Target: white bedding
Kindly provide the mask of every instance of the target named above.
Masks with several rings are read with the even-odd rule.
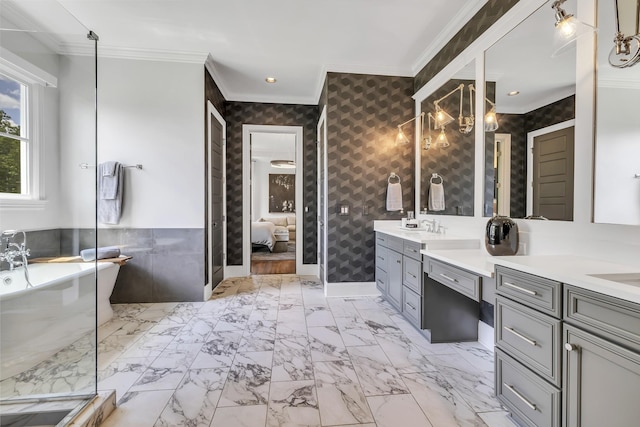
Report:
[[[275,237],[274,233],[276,229],[276,227],[273,223],[269,222],[252,222],[251,229],[251,240],[253,244],[266,245],[271,252],[275,243]]]

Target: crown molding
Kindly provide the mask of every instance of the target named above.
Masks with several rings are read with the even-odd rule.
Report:
[[[412,76],[417,75],[435,56],[453,37],[457,32],[461,30],[464,26],[489,0],[469,1],[451,20],[448,26],[437,35],[426,49],[422,53],[414,63],[412,67]]]
[[[223,96],[225,100],[229,101],[229,91],[224,83],[224,81],[218,72],[216,67],[215,62],[211,54],[208,54],[204,64],[206,69],[209,73]]]
[[[98,45],[98,57],[108,58],[155,61],[168,62],[197,63],[205,64],[208,54],[204,52],[189,52],[134,48],[126,48],[122,47],[105,45],[99,42]],[[94,47],[92,43],[64,43],[60,45],[59,53],[70,55],[78,55],[85,56],[94,54]]]
[[[525,114],[540,108],[544,107],[573,95],[577,92],[575,86],[568,87],[557,89],[554,93],[542,98],[536,99],[526,104],[518,104],[516,108],[511,108],[507,106],[496,104],[497,114]]]
[[[230,92],[228,99],[225,95],[226,101],[237,102],[266,103],[309,105],[317,106],[317,101],[313,95],[309,96],[297,96],[275,95],[253,94],[237,94]]]

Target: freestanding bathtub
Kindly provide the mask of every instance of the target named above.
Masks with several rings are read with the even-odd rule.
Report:
[[[96,328],[96,317],[98,326],[110,319],[113,314],[109,300],[120,266],[114,263],[97,263],[97,293],[96,289],[95,263],[45,263],[28,265],[30,280],[33,287],[27,287],[23,269],[0,272],[0,380],[6,379],[26,370],[49,358]]]

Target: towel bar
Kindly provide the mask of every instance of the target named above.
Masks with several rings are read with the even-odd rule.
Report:
[[[141,170],[143,169],[143,165],[141,164],[137,164],[133,165],[123,165],[124,168],[135,168]],[[95,165],[90,165],[86,163],[82,163],[78,165],[80,166],[79,167],[83,169],[86,169],[95,167]]]

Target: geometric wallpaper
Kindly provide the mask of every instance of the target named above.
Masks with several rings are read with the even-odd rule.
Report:
[[[327,255],[326,266],[327,280],[331,283],[354,282],[373,282],[375,274],[374,220],[399,219],[409,210],[414,210],[414,175],[413,122],[403,127],[403,132],[412,140],[410,144],[395,146],[397,126],[413,117],[413,78],[329,72],[319,104],[320,109],[326,103],[327,111],[327,212]],[[404,212],[386,212],[386,201],[387,179],[391,173],[396,173],[401,179]],[[348,205],[349,215],[338,215],[340,205]]]
[[[516,4],[520,0],[489,0],[446,44],[415,76],[414,85],[414,91],[416,92],[436,75],[441,70],[503,15]]]
[[[298,234],[299,238],[298,243],[303,243],[303,264],[313,264],[317,263],[317,188],[316,165],[317,161],[316,132],[318,118],[317,105],[280,104],[226,101],[225,106],[225,118],[227,126],[227,180],[226,184],[227,204],[227,265],[242,265],[243,259],[242,230],[243,226],[242,195],[243,160],[242,155],[242,124],[292,126],[303,126],[303,166],[296,171],[303,174],[303,215],[302,233]]]
[[[429,185],[432,174],[436,173],[444,178],[445,210],[436,212],[432,211],[427,212],[442,215],[474,216],[475,131],[465,134],[459,132],[458,119],[460,104],[460,96],[458,92],[440,102],[439,106],[445,111],[452,115],[455,121],[445,126],[445,130],[450,146],[445,148],[440,148],[436,146],[435,142],[440,130],[431,131],[433,141],[430,150],[421,150],[421,181],[420,210],[427,208]],[[451,79],[424,100],[421,105],[422,111],[434,113],[434,101],[456,89],[460,84],[464,84],[464,91],[463,116],[469,116],[468,91],[468,85],[475,82],[468,80]],[[425,129],[428,125],[428,119],[425,117]]]

